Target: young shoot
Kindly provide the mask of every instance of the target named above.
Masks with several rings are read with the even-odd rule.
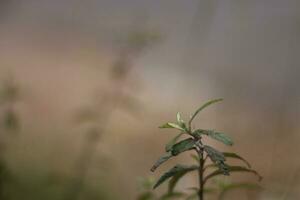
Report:
[[[182,153],[188,151],[195,151],[197,155],[193,154],[192,157],[197,161],[197,165],[192,165],[190,166],[178,164],[176,165],[160,177],[154,185],[154,189],[156,188],[169,179],[168,194],[172,194],[177,183],[182,177],[191,172],[196,171],[198,172],[199,186],[194,191],[196,192],[191,196],[196,196],[200,200],[204,200],[204,193],[206,190],[206,185],[208,181],[217,176],[222,175],[228,176],[234,172],[244,172],[251,173],[257,176],[260,181],[262,178],[256,171],[252,169],[249,163],[242,157],[235,153],[229,152],[222,152],[209,145],[204,144],[202,138],[207,137],[214,139],[226,145],[230,146],[234,145],[232,139],[224,133],[213,130],[199,129],[192,129],[192,123],[196,116],[205,108],[212,104],[222,101],[222,99],[215,99],[206,103],[194,112],[187,123],[181,117],[180,113],[177,113],[177,118],[176,122],[169,122],[159,127],[162,128],[171,128],[179,131],[179,134],[174,137],[171,141],[166,144],[165,148],[166,154],[161,157],[153,166],[150,170],[153,172],[162,164],[171,158],[177,156]],[[237,159],[243,162],[243,165],[229,165],[227,162],[227,158]],[[184,134],[188,137],[179,141],[179,140]]]

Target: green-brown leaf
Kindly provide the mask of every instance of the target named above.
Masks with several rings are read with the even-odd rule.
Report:
[[[181,133],[179,134],[166,144],[165,148],[166,152],[168,152],[172,150],[172,147],[184,133]]]
[[[232,172],[245,172],[252,173],[258,177],[259,181],[263,178],[254,170],[250,169],[249,169],[245,167],[241,166],[226,166],[228,167],[228,171],[231,173]],[[216,170],[211,173],[205,177],[204,182],[205,182],[209,179],[215,176],[221,175],[223,174],[222,170],[218,169],[219,170]]]
[[[173,156],[169,151],[168,153],[163,156],[157,160],[157,162],[152,166],[151,171],[154,172],[161,164],[165,162]]]
[[[220,169],[224,175],[229,175],[228,169],[226,164],[224,163],[225,161],[225,157],[222,153],[215,149],[209,146],[205,145],[204,148],[204,150],[207,154],[213,163],[214,163],[219,167],[219,171]]]
[[[195,131],[191,134],[198,138],[202,136],[203,135],[209,136],[209,137],[219,141],[225,144],[230,146],[233,145],[233,142],[230,137],[223,133],[217,132],[213,130],[207,130],[199,129]]]
[[[197,109],[195,113],[192,115],[190,121],[189,119],[189,124],[191,124],[191,123],[195,117],[196,117],[198,113],[208,106],[214,103],[216,103],[221,101],[224,99],[214,99],[210,101],[209,101],[201,106],[201,107]]]
[[[233,158],[241,160],[246,164],[248,168],[251,168],[251,166],[249,162],[247,161],[242,157],[235,153],[229,152],[223,152],[223,155],[227,158]]]
[[[199,168],[197,167],[199,166],[188,166],[180,165],[176,165],[176,166],[172,168],[167,172],[161,176],[154,186],[153,189],[157,188],[160,185],[168,179],[180,173],[192,171]]]
[[[169,122],[167,123],[162,125],[158,128],[173,128],[177,129],[181,131],[185,131],[184,127],[182,127],[178,124]]]
[[[172,155],[175,156],[183,152],[193,149],[195,146],[195,142],[192,138],[189,138],[185,139],[179,142],[172,146],[171,151]]]

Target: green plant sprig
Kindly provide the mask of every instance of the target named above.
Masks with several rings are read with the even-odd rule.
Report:
[[[159,158],[150,170],[153,172],[162,164],[171,158],[187,151],[194,151],[198,154],[191,156],[197,161],[197,165],[190,166],[177,164],[172,168],[160,177],[154,185],[153,190],[169,179],[168,194],[172,194],[177,183],[180,179],[188,173],[195,171],[198,171],[199,186],[195,194],[199,200],[203,200],[204,199],[203,195],[205,191],[205,185],[207,181],[216,176],[223,175],[229,175],[233,172],[246,172],[251,173],[257,176],[260,181],[262,178],[256,171],[252,169],[249,163],[242,157],[235,153],[229,152],[221,152],[213,147],[210,146],[203,143],[202,138],[205,137],[209,137],[229,146],[233,146],[233,142],[230,137],[223,133],[214,130],[198,129],[192,130],[192,123],[196,116],[205,108],[212,104],[222,101],[224,99],[216,99],[209,101],[196,110],[187,123],[185,123],[178,111],[177,116],[177,122],[169,122],[159,127],[160,128],[169,128],[176,129],[180,131],[171,141],[166,144],[165,148],[166,154]],[[246,166],[238,166],[228,165],[226,162],[227,158],[231,158],[241,160]],[[188,137],[179,141],[178,141],[184,134]],[[208,164],[208,157],[212,161]]]

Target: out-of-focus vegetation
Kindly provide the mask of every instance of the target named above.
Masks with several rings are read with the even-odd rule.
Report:
[[[97,146],[98,146],[102,136],[108,127],[107,125],[115,109],[119,107],[128,111],[128,110],[132,113],[136,113],[139,109],[138,104],[139,106],[138,100],[132,95],[128,94],[124,91],[126,88],[126,80],[135,59],[147,48],[155,43],[160,36],[148,32],[144,30],[137,30],[130,34],[126,39],[124,43],[124,47],[120,49],[119,53],[111,68],[110,75],[112,78],[110,82],[109,90],[104,91],[102,96],[97,100],[97,104],[90,108],[82,110],[78,115],[76,122],[88,123],[86,134],[85,144],[83,146],[76,164],[76,172],[74,179],[71,183],[71,187],[67,193],[65,200],[75,200],[80,199],[81,193],[85,186],[85,181],[87,178],[88,171],[93,161],[96,151]],[[108,199],[111,197],[103,196],[104,199]],[[112,197],[116,199],[121,197]]]
[[[7,187],[14,182],[14,178],[12,172],[7,164],[6,151],[7,147],[10,145],[11,141],[15,139],[16,135],[19,131],[20,126],[19,121],[18,115],[15,109],[15,105],[19,98],[19,93],[18,88],[11,76],[2,82],[0,92],[0,104],[1,114],[0,119],[1,123],[0,128],[1,132],[0,139],[0,199],[9,199],[9,195],[7,193]]]

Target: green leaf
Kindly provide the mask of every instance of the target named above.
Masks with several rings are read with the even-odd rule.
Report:
[[[170,158],[173,156],[169,151],[168,153],[163,156],[157,160],[157,162],[152,166],[151,171],[154,172],[161,164],[165,162]]]
[[[194,139],[190,138],[186,138],[188,139],[185,139],[177,143],[172,146],[171,152],[173,156],[176,156],[181,153],[192,149],[195,147],[195,143]]]
[[[191,134],[193,135],[197,138],[199,138],[203,135],[206,135],[227,145],[233,145],[233,142],[230,137],[223,133],[217,132],[216,132],[213,130],[207,130],[199,129],[195,131]]]
[[[204,148],[205,151],[208,155],[212,161],[213,162],[215,163],[220,162],[224,162],[226,160],[224,155],[220,152],[212,147],[205,145]]]
[[[177,114],[177,122],[182,128],[186,129],[186,125],[184,121],[181,117],[181,115],[179,111]]]
[[[175,187],[177,183],[180,179],[181,178],[187,173],[187,171],[183,171],[183,172],[178,173],[172,177],[170,181],[169,182],[168,189],[168,193],[172,193],[173,192]]]
[[[233,158],[241,160],[246,164],[248,168],[251,168],[251,166],[249,162],[247,161],[242,157],[235,153],[227,152],[223,152],[223,155],[227,158]]]
[[[185,131],[184,127],[182,127],[179,125],[178,124],[169,122],[169,123],[164,124],[159,127],[160,128],[173,128],[183,131]]]
[[[157,162],[152,166],[151,171],[154,172],[161,164],[165,162],[173,156],[176,156],[181,153],[192,149],[194,148],[195,142],[192,138],[187,138],[175,144],[170,147],[166,147],[166,150],[169,152],[157,160]]]
[[[263,178],[255,171],[256,170],[249,169],[245,167],[239,166],[227,166],[229,172],[245,172],[252,173],[258,177],[259,181]],[[211,173],[205,177],[204,182],[205,182],[209,179],[213,177],[218,175],[222,175],[223,173],[223,171],[219,169],[217,170],[216,170]]]
[[[198,169],[198,166],[188,166],[180,165],[176,165],[176,166],[172,168],[167,172],[161,176],[154,186],[153,189],[157,188],[160,185],[168,179],[178,174],[178,173],[182,173],[186,171],[187,172],[192,171]]]
[[[176,185],[180,179],[181,178],[187,173],[191,171],[181,171],[183,172],[178,172],[177,174],[173,176],[169,182],[168,189],[168,193],[173,193],[174,189]],[[200,167],[194,166],[196,169]]]
[[[176,185],[180,178],[181,178],[188,172],[183,172],[179,173],[172,177],[170,181],[169,182],[168,192],[171,193],[173,192]],[[211,188],[206,188],[205,187],[204,192],[209,193],[215,192],[215,189]],[[195,191],[198,191],[198,188],[188,188]]]
[[[184,123],[184,121],[182,120],[180,112],[178,112],[176,116],[177,116],[177,123],[180,124]]]
[[[179,134],[175,137],[169,142],[166,144],[165,148],[166,152],[168,152],[172,150],[172,147],[184,133],[181,133]]]
[[[199,139],[203,136],[204,132],[203,134],[204,130],[200,129],[198,129],[192,132],[192,136],[193,136],[198,139]]]
[[[189,121],[189,124],[190,126],[193,120],[197,115],[198,113],[208,106],[214,103],[216,103],[221,101],[224,99],[216,99],[212,100],[206,103],[196,110],[196,111],[191,117]]]
[[[209,146],[205,145],[204,148],[204,150],[207,154],[211,160],[211,161],[217,165],[224,175],[229,175],[228,169],[226,164],[224,163],[225,161],[225,157],[222,153],[215,149]]]

